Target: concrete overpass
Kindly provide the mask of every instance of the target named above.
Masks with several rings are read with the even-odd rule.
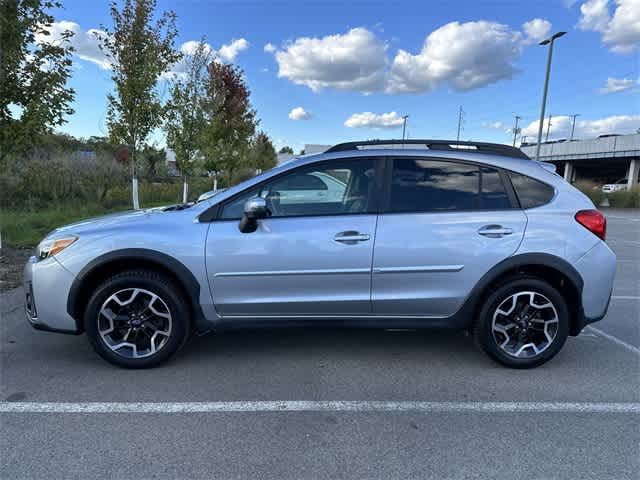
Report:
[[[579,180],[593,180],[602,183],[610,183],[623,178],[628,179],[627,186],[628,190],[637,185],[640,167],[640,134],[609,136],[586,140],[550,142],[541,145],[540,160],[556,164],[558,168],[558,173],[562,174],[567,181],[572,182]],[[535,158],[536,144],[521,146],[522,151],[530,157]]]

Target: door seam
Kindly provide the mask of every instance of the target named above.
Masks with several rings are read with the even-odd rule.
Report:
[[[377,231],[380,214],[378,213],[376,216],[372,246],[371,262],[370,267],[370,281],[369,304],[369,313],[373,314],[374,311],[373,306],[373,271],[375,260],[375,254],[377,235]]]

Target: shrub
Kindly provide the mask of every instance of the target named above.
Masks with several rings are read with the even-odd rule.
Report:
[[[640,208],[640,185],[633,188],[629,191],[623,191],[613,192],[607,195],[611,207],[622,208]]]
[[[112,188],[127,181],[124,168],[109,157],[81,159],[72,154],[59,154],[52,156],[35,157],[28,159],[12,159],[7,168],[0,174],[0,203],[6,208],[44,208],[54,203],[73,201],[92,202],[102,202]]]
[[[605,196],[601,189],[601,185],[597,184],[594,182],[586,180],[581,180],[572,185],[590,198],[596,207],[600,206],[601,202],[603,201]]]

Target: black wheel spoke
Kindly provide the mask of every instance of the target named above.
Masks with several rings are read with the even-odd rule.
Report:
[[[98,331],[106,346],[115,353],[126,358],[140,358],[149,356],[154,354],[166,344],[171,334],[172,326],[172,319],[170,311],[165,301],[153,292],[140,288],[129,288],[117,292],[111,295],[103,304],[98,315]]]
[[[499,304],[494,313],[492,321],[492,332],[494,340],[500,349],[508,355],[517,358],[530,358],[538,356],[552,344],[558,332],[558,315],[556,309],[550,300],[539,292],[521,291],[510,295]]]

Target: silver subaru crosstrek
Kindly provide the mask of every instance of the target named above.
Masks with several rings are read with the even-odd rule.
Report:
[[[303,156],[198,203],[115,214],[62,227],[47,235],[25,267],[26,314],[35,329],[77,334],[85,332],[98,354],[116,365],[135,368],[154,366],[172,356],[193,332],[219,331],[240,326],[330,325],[399,328],[447,327],[471,330],[478,345],[496,361],[511,367],[532,367],[542,364],[559,352],[569,335],[577,335],[588,324],[602,318],[607,310],[615,275],[615,256],[605,243],[606,220],[589,199],[557,175],[551,166],[531,160],[518,149],[503,145],[455,141],[414,140],[354,142],[336,145],[322,154]]]

